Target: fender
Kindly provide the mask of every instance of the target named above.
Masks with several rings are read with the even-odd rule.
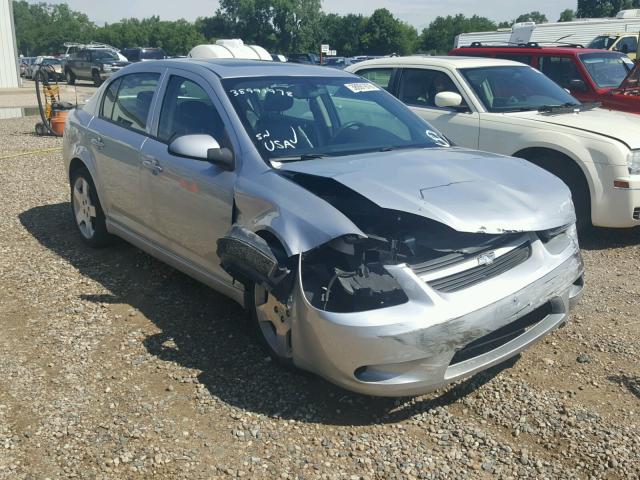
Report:
[[[235,190],[235,199],[236,213],[234,223],[243,227],[252,232],[267,231],[274,235],[280,242],[284,248],[288,257],[308,251],[335,238],[350,234],[365,238],[367,237],[352,221],[324,200],[279,174],[276,170],[271,169],[251,177],[238,177]]]
[[[588,183],[592,201],[602,196],[603,188],[598,171],[598,166],[595,162],[591,152],[580,142],[576,140],[575,136],[562,133],[555,132],[551,135],[545,131],[534,131],[521,136],[519,141],[518,150],[511,153],[511,156],[517,156],[518,152],[532,148],[542,148],[559,152],[564,155],[573,160],[582,171]]]

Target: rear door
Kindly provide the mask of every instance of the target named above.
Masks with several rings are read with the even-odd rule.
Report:
[[[99,114],[90,124],[90,147],[93,151],[106,192],[106,207],[110,219],[121,227],[145,237],[149,237],[149,205],[145,203],[140,190],[140,150],[147,139],[148,131],[148,121],[161,74],[159,70],[155,72],[134,73],[117,78],[109,84],[102,99]]]
[[[420,68],[403,68],[398,78],[396,96],[407,105],[416,113],[444,134],[457,145],[469,148],[478,148],[480,124],[480,118],[455,77],[445,70],[432,67],[422,67]],[[461,108],[442,108],[435,105],[435,97],[439,92],[455,92],[462,96],[463,102]]]
[[[209,134],[222,146],[229,147],[237,153],[239,149],[232,142],[233,135],[217,97],[205,79],[195,74],[180,70],[170,70],[163,89],[162,98],[158,103],[157,133],[144,144],[142,150],[142,188],[154,212],[154,236],[162,246],[176,254],[190,265],[210,275],[232,281],[221,268],[216,252],[216,240],[224,235],[232,225],[233,195],[236,175],[208,162],[175,156],[168,152],[168,145],[177,137],[190,134]]]

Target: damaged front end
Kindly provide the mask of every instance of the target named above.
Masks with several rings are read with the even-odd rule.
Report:
[[[259,285],[275,296],[278,302],[265,301],[268,312],[286,310],[286,315],[271,320],[274,335],[282,330],[286,335],[284,350],[296,366],[314,372],[350,390],[372,395],[395,396],[425,393],[510,358],[566,321],[569,310],[581,295],[583,266],[573,223],[537,231],[504,231],[492,233],[459,231],[439,221],[410,212],[384,208],[335,179],[296,172],[278,172],[282,176],[301,187],[353,224],[353,233],[344,233],[303,251],[284,248],[274,234],[248,218],[279,218],[271,213],[243,217],[217,245],[223,268],[244,285]],[[240,225],[244,220],[256,233]]]

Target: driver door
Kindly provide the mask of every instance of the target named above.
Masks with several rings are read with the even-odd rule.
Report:
[[[157,121],[157,136],[147,139],[141,151],[141,187],[153,212],[154,240],[192,268],[231,282],[230,278],[222,269],[216,253],[216,242],[232,225],[233,196],[236,174],[206,161],[180,157],[169,153],[168,146],[178,136],[193,134],[209,134],[223,146],[231,147],[227,127],[220,114],[221,107],[214,93],[206,81],[199,76],[182,71],[168,72]]]
[[[473,111],[471,105],[449,72],[433,68],[403,68],[400,74],[397,90],[397,97],[407,105],[416,113],[436,128],[457,145],[468,148],[478,149],[480,124],[479,114]],[[442,108],[435,105],[435,95],[443,91],[458,93],[463,99],[462,108]]]

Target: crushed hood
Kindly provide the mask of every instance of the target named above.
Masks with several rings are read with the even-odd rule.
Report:
[[[283,170],[330,178],[357,192],[382,208],[407,212],[435,220],[461,232],[479,232],[497,234],[509,232],[545,230],[574,222],[575,218],[569,190],[561,180],[524,160],[457,148],[433,148],[429,149],[410,149],[287,163],[281,165]]]
[[[637,116],[628,113],[608,110],[600,108],[575,113],[562,113],[552,114],[533,111],[510,113],[508,117],[513,117],[543,123],[567,127],[616,139],[622,142],[632,149],[640,149],[640,136],[638,132],[640,124]]]

